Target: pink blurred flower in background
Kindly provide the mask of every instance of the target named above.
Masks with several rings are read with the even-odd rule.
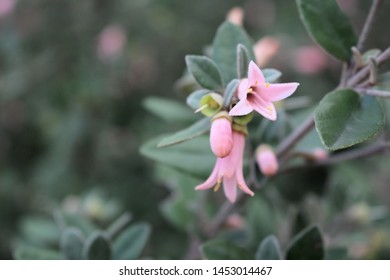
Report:
[[[122,52],[127,40],[127,37],[125,31],[121,26],[117,25],[108,25],[103,29],[99,35],[98,41],[97,52],[99,58],[104,61],[109,61],[114,59],[118,57]]]
[[[248,78],[241,80],[238,91],[238,98],[241,100],[230,110],[229,115],[234,116],[239,116],[248,114],[254,110],[266,118],[274,121],[277,117],[276,110],[273,102],[279,101],[286,98],[295,92],[300,83],[277,83],[271,84],[266,82],[262,73],[258,66],[252,61],[249,63]]]
[[[229,11],[226,18],[227,20],[228,21],[236,25],[242,26],[243,24],[244,15],[244,11],[242,8],[238,7],[235,7],[230,10]]]
[[[16,5],[17,0],[0,0],[0,18],[8,15],[12,13]]]
[[[327,159],[329,155],[327,151],[321,148],[316,148],[315,150],[314,148],[313,154],[316,160],[319,161]]]
[[[294,59],[294,66],[296,70],[304,74],[315,74],[321,71],[326,67],[327,63],[327,58],[325,54],[319,47],[315,46],[306,46],[298,48],[295,52]]]
[[[256,151],[256,161],[261,172],[266,176],[274,176],[278,171],[279,167],[278,160],[273,150],[270,146],[266,145],[263,144],[258,147]]]
[[[276,38],[269,36],[267,36],[257,41],[253,47],[253,49],[256,59],[256,64],[260,67],[262,67],[266,65],[278,51],[280,47],[280,42]]]
[[[194,189],[199,190],[204,190],[212,188],[216,191],[220,188],[222,182],[225,195],[230,202],[234,203],[236,199],[237,195],[237,186],[246,193],[253,196],[254,194],[245,183],[243,175],[243,157],[245,142],[245,135],[239,132],[233,131],[233,146],[232,150],[229,155],[223,158],[217,158],[216,163],[212,172],[208,179],[203,183],[199,185]]]

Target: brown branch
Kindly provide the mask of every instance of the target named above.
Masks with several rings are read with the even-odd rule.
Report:
[[[314,121],[314,117],[312,114],[309,118],[304,121],[300,127],[299,127],[294,131],[283,141],[280,144],[277,150],[277,153],[279,160],[282,160],[285,156],[302,138],[309,132],[313,129],[315,124]]]
[[[370,66],[367,66],[363,68],[352,77],[351,77],[347,83],[348,88],[349,87],[353,87],[360,83],[361,81],[361,80],[365,78],[369,75],[370,71]],[[385,51],[380,54],[376,59],[378,66],[386,61],[390,59],[390,47],[388,47]]]
[[[286,173],[299,170],[318,167],[324,166],[328,166],[334,164],[355,159],[363,158],[375,155],[380,154],[386,151],[390,148],[390,142],[379,141],[378,143],[349,151],[337,154],[329,157],[329,158],[319,161],[287,167],[279,172],[282,173]]]
[[[375,89],[371,89],[357,88],[356,90],[360,93],[364,95],[377,96],[379,97],[390,98],[390,92],[388,91],[379,90]]]
[[[379,9],[380,5],[382,4],[382,0],[373,0],[369,13],[365,22],[358,41],[357,48],[361,51],[363,51],[365,43],[372,28],[375,17],[376,14]]]

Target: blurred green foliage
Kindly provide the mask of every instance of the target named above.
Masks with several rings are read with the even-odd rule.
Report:
[[[110,1],[100,0],[24,0],[17,2],[13,11],[0,17],[0,259],[12,258],[11,252],[21,244],[44,248],[59,248],[60,230],[55,225],[53,215],[56,209],[69,209],[76,203],[81,210],[79,216],[103,230],[124,211],[131,211],[135,221],[147,221],[152,229],[144,254],[157,259],[172,259],[185,257],[196,218],[197,202],[204,198],[192,189],[212,162],[197,167],[199,172],[191,176],[166,167],[155,166],[139,154],[138,148],[156,134],[172,132],[183,127],[181,123],[169,122],[157,113],[151,115],[141,104],[146,96],[170,97],[184,102],[186,96],[173,85],[185,69],[185,54],[202,54],[229,10],[236,5],[242,5],[246,13],[245,25],[254,40],[266,35],[273,35],[281,41],[280,53],[269,65],[283,72],[283,79],[300,81],[301,86],[297,96],[308,96],[311,107],[337,84],[340,68],[328,57],[326,66],[320,73],[303,75],[296,64],[296,51],[302,46],[313,45],[299,20],[294,1],[248,0],[181,1],[175,0]],[[253,256],[261,241],[270,234],[276,234],[283,250],[294,235],[314,222],[321,226],[330,248],[326,253],[333,258],[390,258],[390,245],[388,239],[390,234],[388,173],[386,169],[389,161],[384,155],[375,159],[289,174],[273,180],[246,205],[243,225],[223,231],[219,237],[247,249]],[[277,141],[297,124],[270,124],[266,121],[256,120],[260,138],[252,137],[250,141]],[[99,50],[104,32],[113,29],[122,36],[123,46],[115,55],[102,56]],[[369,4],[364,1],[343,0],[343,4],[354,25],[360,28]],[[389,44],[385,28],[375,28],[368,46],[383,48]],[[220,198],[217,193],[210,199],[215,203],[205,209],[206,216],[216,212]],[[381,14],[377,26],[387,22],[386,13]],[[312,146],[318,145],[318,139],[314,137]],[[57,256],[51,251],[44,251],[51,256]],[[390,8],[386,2],[383,10]],[[83,223],[85,231],[91,230]],[[345,246],[349,256],[344,255]]]

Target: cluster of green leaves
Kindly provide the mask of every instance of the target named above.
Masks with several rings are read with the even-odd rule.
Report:
[[[327,149],[335,150],[347,148],[372,138],[384,127],[384,115],[382,107],[374,96],[362,96],[352,89],[347,88],[345,89],[338,89],[326,95],[319,104],[315,112],[315,117],[316,127],[322,142]],[[357,37],[352,27],[348,18],[342,11],[335,0],[324,1],[318,0],[297,0],[299,10],[301,18],[309,33],[319,45],[331,55],[340,60],[349,64],[352,60],[352,53],[351,48],[357,45]],[[369,56],[376,56],[377,52],[374,50],[366,53],[363,57],[363,65],[367,63]]]
[[[131,219],[131,215],[127,213],[122,215],[105,230],[102,230],[97,227],[87,218],[79,214],[71,214],[63,211],[59,211],[55,213],[56,224],[52,219],[41,216],[28,216],[24,218],[21,228],[22,240],[18,244],[14,252],[14,259],[37,260],[57,259],[78,260],[106,260],[110,259],[119,260],[131,260],[140,258],[144,248],[149,238],[151,230],[150,226],[146,223],[142,222],[127,226]]]
[[[313,225],[313,226],[308,227],[293,237],[286,247],[285,252],[282,252],[278,239],[273,235],[269,235],[262,240],[258,246],[256,253],[253,255],[245,249],[225,240],[210,240],[202,245],[201,250],[204,258],[211,260],[230,260],[243,259],[248,260],[252,259],[261,260],[280,260],[284,259],[291,260],[320,260],[325,258],[324,241],[321,233],[318,227]]]

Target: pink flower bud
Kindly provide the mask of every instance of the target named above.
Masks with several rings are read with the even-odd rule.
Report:
[[[325,160],[328,156],[328,152],[325,150],[321,148],[316,148],[313,152],[313,154],[316,160],[318,161]]]
[[[4,17],[12,13],[16,5],[16,0],[0,0],[0,18],[3,17]]]
[[[264,37],[256,42],[253,48],[254,53],[256,58],[256,62],[259,67],[262,67],[266,65],[278,51],[280,47],[280,43],[279,42],[276,38],[272,37],[268,36],[270,37]]]
[[[277,158],[274,152],[270,146],[266,145],[261,145],[257,148],[256,153],[256,160],[259,167],[262,173],[266,176],[274,176],[278,171],[279,166]]]
[[[228,12],[227,16],[227,20],[232,23],[239,26],[242,26],[243,23],[244,13],[243,9],[239,7],[234,7]]]
[[[231,123],[229,119],[224,117],[216,118],[212,123],[210,133],[210,144],[212,152],[219,158],[223,158],[229,155],[231,151],[233,146],[232,129]]]
[[[120,26],[116,25],[110,25],[105,27],[101,33],[100,33],[98,42],[97,51],[98,55],[101,60],[110,60],[115,58],[120,55],[126,43],[127,39],[124,29]]]
[[[325,54],[319,47],[315,46],[306,46],[304,47],[300,47],[295,53],[295,58],[294,65],[297,70],[304,74],[315,74],[319,72],[325,68],[327,63],[327,59]]]

